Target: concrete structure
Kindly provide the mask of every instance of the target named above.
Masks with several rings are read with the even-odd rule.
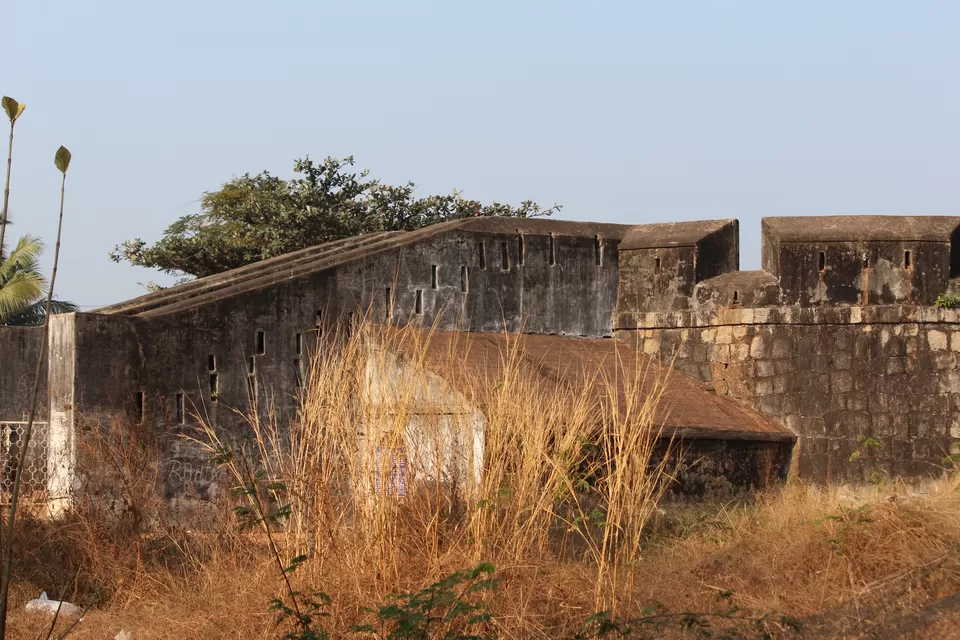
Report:
[[[816,481],[858,478],[867,464],[893,475],[915,476],[935,472],[960,438],[960,388],[958,311],[933,307],[938,295],[951,290],[960,271],[959,217],[842,217],[764,219],[761,271],[739,272],[738,222],[733,220],[643,225],[592,224],[543,219],[474,218],[444,223],[411,232],[377,233],[313,247],[101,309],[54,318],[48,366],[50,446],[60,460],[53,476],[69,483],[72,429],[122,413],[154,433],[176,436],[199,406],[220,429],[240,427],[234,409],[270,393],[282,417],[295,413],[294,391],[303,381],[305,359],[321,333],[370,308],[381,322],[479,334],[510,332],[554,337],[549,350],[571,354],[589,351],[589,339],[618,338],[654,359],[675,360],[683,384],[710,384],[710,405],[725,408],[685,439],[744,443],[798,438],[796,471]],[[22,418],[22,380],[39,345],[35,332],[0,328],[0,357],[3,361],[0,421]],[[849,460],[862,434],[881,443],[853,464]],[[164,459],[176,466],[182,445],[168,437]],[[746,415],[758,416],[760,427],[731,436]],[[182,492],[180,476],[168,481],[168,496]],[[681,393],[676,406],[705,406],[702,400],[686,400]]]

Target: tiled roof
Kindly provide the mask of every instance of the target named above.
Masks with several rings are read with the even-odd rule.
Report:
[[[537,377],[537,384],[552,386],[588,384],[595,387],[598,395],[607,393],[607,384],[616,384],[622,408],[626,398],[623,381],[640,379],[641,394],[654,394],[657,381],[665,381],[658,411],[658,421],[663,424],[665,434],[688,438],[726,439],[767,441],[790,441],[795,438],[789,431],[731,399],[717,395],[710,385],[683,374],[639,353],[627,343],[613,339],[579,338],[545,335],[488,333],[425,332],[424,365],[442,377],[455,389],[470,397],[470,391],[480,381],[495,385],[504,370],[504,362],[514,346],[520,349],[518,354]],[[413,347],[400,347],[401,356],[405,348],[412,352]]]

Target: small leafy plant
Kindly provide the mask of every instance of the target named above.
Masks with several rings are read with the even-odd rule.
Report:
[[[935,301],[936,306],[943,309],[951,309],[960,306],[960,296],[947,293],[940,293]]]
[[[489,612],[486,603],[479,599],[484,592],[489,592],[495,589],[501,579],[494,577],[495,568],[490,564],[482,563],[471,569],[456,572],[417,592],[389,596],[388,601],[375,609],[364,609],[377,617],[377,624],[355,626],[352,630],[356,633],[387,640],[426,640],[433,637],[447,640],[481,640],[497,638],[491,628],[492,616]]]
[[[869,436],[860,433],[857,437],[858,446],[850,456],[848,461],[853,462],[858,460],[870,451],[880,449],[881,449],[883,444]]]
[[[234,507],[234,513],[242,525],[262,529],[267,537],[271,553],[286,587],[286,599],[276,598],[270,602],[270,609],[278,613],[278,625],[293,628],[282,636],[283,640],[327,640],[329,633],[317,623],[317,619],[329,616],[325,610],[331,602],[329,595],[318,591],[304,592],[294,588],[291,576],[308,558],[304,555],[299,555],[285,565],[273,534],[274,528],[281,526],[291,513],[291,505],[282,503],[288,489],[284,483],[270,480],[262,469],[255,469],[253,464],[241,446],[222,446],[214,455],[213,462],[220,466],[228,468],[239,482],[233,491],[236,496],[244,498],[247,503]]]

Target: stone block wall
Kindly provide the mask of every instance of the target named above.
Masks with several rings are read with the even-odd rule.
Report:
[[[845,481],[881,477],[915,477],[939,473],[960,443],[960,370],[957,366],[960,349],[960,315],[957,311],[907,306],[878,306],[870,307],[812,308],[724,309],[714,312],[693,311],[640,315],[638,329],[621,329],[618,335],[635,338],[643,352],[673,361],[680,371],[712,383],[719,394],[731,396],[791,429],[799,437],[794,467],[801,477],[822,481]]]

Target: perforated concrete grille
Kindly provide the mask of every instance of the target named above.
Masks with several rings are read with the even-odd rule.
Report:
[[[46,488],[48,449],[48,422],[34,422],[33,429],[24,463],[22,478],[22,498],[39,498]],[[0,477],[0,495],[5,503],[8,500],[13,487],[16,470],[27,425],[25,422],[0,422],[0,462],[2,462],[2,477]]]

